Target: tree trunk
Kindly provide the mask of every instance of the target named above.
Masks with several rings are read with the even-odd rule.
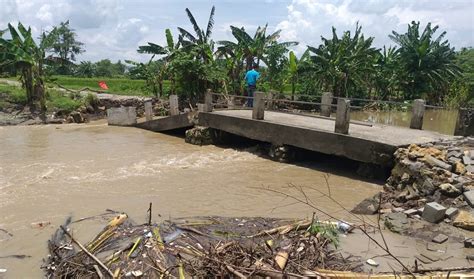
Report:
[[[292,89],[291,100],[294,101],[295,89],[295,81],[293,78],[292,83]]]

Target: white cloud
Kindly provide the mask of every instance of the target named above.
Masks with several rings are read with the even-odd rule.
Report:
[[[270,24],[267,30],[282,29],[282,40],[301,42],[296,51],[301,54],[308,45],[319,45],[321,35],[326,37],[330,35],[332,25],[337,28],[338,33],[348,30],[353,30],[357,21],[363,26],[363,31],[366,36],[374,36],[376,47],[391,43],[388,37],[392,30],[403,33],[411,20],[420,20],[423,26],[429,21],[440,25],[440,30],[447,31],[447,37],[452,44],[458,48],[464,46],[474,46],[474,0],[308,0],[270,0],[260,1],[244,0],[239,5],[230,1],[216,1],[216,20],[213,35],[214,41],[225,40],[234,40],[228,25],[243,26],[252,35],[258,25]],[[131,59],[145,61],[150,57],[136,53],[137,46],[149,42],[166,44],[164,30],[169,27],[177,40],[177,25],[192,30],[184,10],[187,7],[191,9],[202,28],[207,21],[211,4],[204,6],[202,1],[148,0],[133,1],[121,0],[0,0],[0,29],[5,28],[7,23],[21,21],[24,25],[32,27],[36,38],[43,31],[63,21],[70,20],[70,26],[75,29],[79,40],[85,43],[86,52],[78,57],[79,60],[97,60],[107,58],[114,60]],[[253,5],[253,9],[246,9],[247,5]]]
[[[363,26],[364,35],[375,37],[375,45],[379,46],[392,44],[388,37],[392,30],[399,32],[404,32],[408,23],[414,20],[421,22],[422,26],[429,22],[439,25],[441,30],[447,31],[447,37],[452,44],[458,47],[474,45],[474,1],[447,1],[437,0],[433,1],[423,0],[414,1],[406,0],[397,1],[393,0],[344,0],[340,1],[320,0],[294,0],[287,7],[288,13],[287,18],[278,24],[277,28],[282,29],[282,39],[300,41],[297,51],[302,52],[306,45],[319,45],[321,35],[326,37],[330,35],[331,26],[335,26],[339,34],[346,30],[354,30],[356,22]],[[464,31],[463,36],[458,32]]]

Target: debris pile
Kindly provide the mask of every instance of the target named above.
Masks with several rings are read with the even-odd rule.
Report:
[[[339,230],[348,231],[348,224],[337,225],[332,223],[307,220],[292,222],[278,219],[258,218],[238,218],[206,217],[190,219],[178,219],[157,224],[134,225],[124,213],[115,218],[89,243],[82,245],[75,239],[71,230],[67,228],[69,222],[60,228],[49,242],[49,255],[43,266],[48,278],[135,277],[155,278],[168,277],[235,277],[268,276],[272,277],[285,275],[318,275],[316,270],[325,269],[348,271],[359,271],[364,263],[357,259],[343,257],[334,247],[338,242]],[[75,245],[81,249],[76,250]]]
[[[395,166],[381,196],[379,205],[375,204],[378,198],[373,198],[372,207],[383,213],[404,211],[409,216],[423,219],[432,223],[437,223],[443,220],[448,223],[452,222],[456,226],[474,231],[474,216],[472,212],[474,205],[474,138],[458,138],[458,139],[441,141],[434,144],[427,144],[419,146],[413,144],[405,148],[398,149],[395,154]]]

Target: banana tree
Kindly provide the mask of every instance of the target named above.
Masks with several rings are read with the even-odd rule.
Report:
[[[182,45],[185,49],[193,49],[193,53],[197,53],[197,58],[202,60],[206,64],[213,62],[213,55],[214,43],[211,38],[214,21],[215,7],[213,6],[210,13],[209,19],[207,25],[206,30],[200,28],[190,10],[187,7],[185,10],[190,21],[193,27],[195,33],[194,35],[190,32],[180,27],[177,27],[181,35],[180,37],[180,41]]]
[[[247,33],[243,27],[239,28],[234,26],[230,26],[233,36],[236,38],[238,46],[240,47],[243,53],[245,61],[246,66],[246,70],[250,70],[255,62],[258,67],[260,65],[260,61],[265,61],[266,56],[268,52],[271,47],[283,47],[287,48],[292,46],[297,45],[297,42],[278,42],[277,40],[279,39],[281,30],[278,30],[273,33],[269,35],[266,34],[267,29],[267,25],[262,27],[258,27],[253,37]],[[224,44],[229,41],[222,41],[218,44]]]
[[[33,40],[31,28],[26,29],[20,22],[16,30],[11,24],[8,24],[8,30],[11,38],[7,39],[0,37],[0,66],[10,65],[20,70],[21,74],[21,82],[26,91],[28,104],[33,111],[39,110],[43,113],[46,109],[45,102],[44,76],[43,67],[46,61],[45,52],[45,48],[50,42],[48,37],[44,34],[42,42],[39,45]]]
[[[420,30],[420,23],[413,21],[408,27],[407,33],[401,34],[394,31],[389,37],[399,46],[398,52],[400,57],[403,75],[401,85],[402,89],[405,94],[404,98],[417,98],[422,96],[422,94],[426,94],[429,100],[433,102],[440,102],[443,96],[440,92],[446,92],[450,81],[462,75],[460,69],[455,63],[455,53],[448,41],[444,39],[446,32],[442,32],[439,36],[434,37],[439,27],[437,26],[432,27],[429,22],[421,33]]]
[[[288,66],[290,79],[292,90],[291,96],[291,100],[294,100],[295,90],[296,92],[296,86],[298,75],[298,60],[295,55],[293,51],[290,51],[289,54],[289,62]]]
[[[169,64],[174,57],[177,51],[180,47],[181,37],[180,35],[177,43],[175,43],[171,32],[168,28],[165,30],[167,45],[165,46],[161,46],[150,42],[146,45],[142,46],[139,46],[138,51],[140,53],[153,54],[148,64],[150,65],[155,56],[159,55],[163,56],[161,59],[163,63],[156,74],[153,78],[157,81],[159,88],[159,95],[163,97],[163,82],[166,75],[169,75],[168,68]],[[171,92],[174,93],[175,87],[175,79],[171,73],[170,77],[172,84]]]

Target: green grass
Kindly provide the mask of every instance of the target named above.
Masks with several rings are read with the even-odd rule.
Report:
[[[27,103],[27,99],[25,90],[20,87],[12,85],[2,84],[0,82],[0,96],[1,100],[3,103],[7,102],[24,105]],[[6,98],[2,97],[5,96],[6,94]]]
[[[56,90],[48,89],[47,92],[46,105],[49,111],[58,110],[62,110],[67,113],[71,112],[75,110],[84,104],[84,98],[76,99],[75,100],[73,95],[68,95]]]
[[[63,110],[67,112],[70,112],[78,108],[85,103],[86,100],[83,98],[77,99],[73,99],[73,95],[68,95],[53,89],[47,89],[46,98],[46,103],[48,110]],[[14,104],[27,105],[27,99],[25,89],[18,86],[2,84],[0,82],[0,109],[5,108]]]

